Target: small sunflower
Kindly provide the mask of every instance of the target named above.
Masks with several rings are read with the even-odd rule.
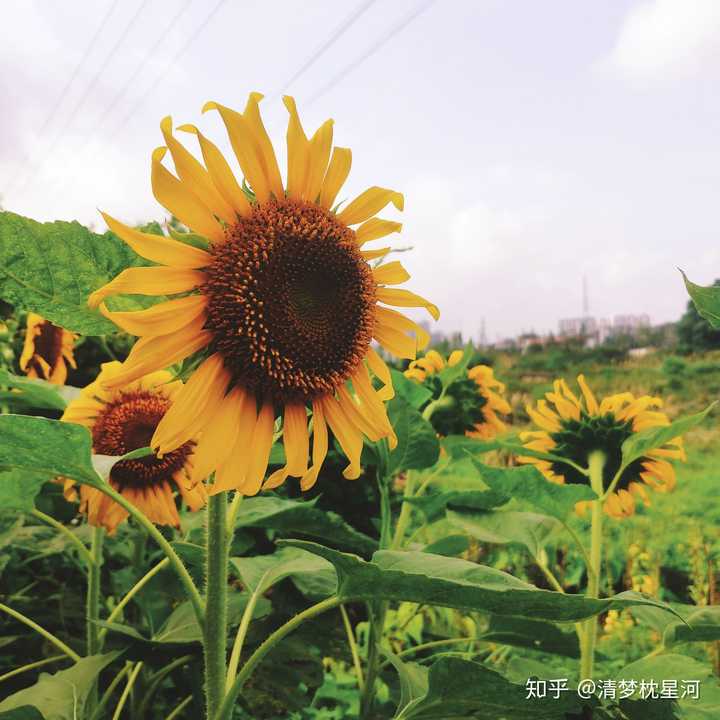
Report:
[[[234,489],[251,496],[261,489],[280,415],[287,464],[269,477],[263,487],[277,487],[289,476],[300,477],[303,490],[314,485],[327,452],[329,426],[349,460],[344,477],[358,478],[363,438],[396,440],[383,403],[393,395],[389,369],[370,343],[374,340],[396,356],[414,359],[418,344],[423,348],[430,338],[422,328],[391,307],[424,307],[436,319],[437,307],[414,293],[395,287],[410,277],[398,261],[371,267],[368,261],[385,257],[390,248],[363,250],[366,243],[402,229],[400,223],[375,217],[390,202],[401,211],[404,201],[401,193],[373,186],[337,212],[333,207],[351,166],[351,150],[332,146],[333,121],[327,120],[310,139],[304,134],[293,98],[283,98],[289,113],[287,182],[283,185],[278,163],[259,111],[260,94],[252,93],[242,114],[212,101],[203,109],[218,111],[245,179],[241,187],[219,149],[192,124],[177,128],[197,136],[204,166],[173,135],[169,116],[160,123],[166,144],[153,152],[151,180],[156,199],[206,243],[207,248],[140,232],[106,215],[108,226],[142,256],[161,266],[128,269],[91,295],[89,302],[124,330],[141,337],[110,386],[117,386],[192,356],[195,369],[156,430],[151,444],[163,456],[199,436],[193,480],[199,482],[215,471],[211,492]],[[180,296],[139,312],[111,312],[103,305],[106,297],[121,293]],[[160,163],[168,149],[173,159],[177,178]],[[308,411],[312,411],[312,465],[308,467],[309,444]]]
[[[39,315],[31,312],[27,317],[27,325],[23,348],[19,363],[20,369],[32,378],[40,378],[59,385],[64,384],[67,378],[67,363],[73,368],[77,367],[75,361],[73,351],[75,341],[78,337],[73,333],[46,320]]]
[[[437,374],[446,367],[455,367],[462,359],[464,351],[456,350],[451,353],[446,361],[437,351],[431,350],[423,357],[411,362],[404,374],[409,378],[424,384],[433,392],[433,400],[437,400],[442,396],[445,401],[438,403],[431,416],[431,422],[440,435],[461,434],[480,439],[491,439],[506,430],[508,426],[497,416],[510,414],[511,408],[502,395],[505,391],[505,385],[496,379],[492,368],[485,365],[478,365],[468,369],[466,375],[453,381],[443,393],[442,383]]]
[[[83,425],[91,431],[93,453],[118,456],[148,446],[155,429],[183,387],[182,382],[174,379],[168,371],[154,372],[111,390],[105,387],[106,382],[117,377],[122,367],[119,361],[103,364],[97,379],[81,391],[78,397],[68,405],[61,420]],[[195,443],[190,440],[162,457],[150,456],[120,461],[113,466],[109,478],[110,485],[137,507],[155,524],[178,527],[180,522],[173,492],[174,486],[192,511],[198,510],[206,504],[206,493],[203,484],[191,484]],[[119,505],[95,488],[83,484],[79,489],[81,511],[85,512],[91,525],[105,527],[111,534],[129,514]],[[72,481],[65,481],[66,498],[77,499]]]
[[[582,467],[587,467],[589,455],[596,450],[604,453],[603,481],[606,491],[621,466],[623,442],[635,433],[657,426],[668,426],[670,422],[666,414],[655,409],[663,406],[660,398],[648,396],[636,397],[628,392],[605,397],[599,403],[582,375],[577,378],[582,397],[577,397],[563,380],[555,380],[553,391],[546,394],[546,399],[539,400],[535,408],[528,406],[527,413],[541,430],[521,433],[520,437],[526,448],[563,457]],[[634,515],[637,500],[646,506],[650,505],[649,488],[663,493],[671,491],[676,483],[675,469],[669,460],[686,460],[682,439],[678,437],[631,463],[623,472],[614,490],[605,500],[604,511],[615,519]],[[575,468],[564,463],[529,457],[519,457],[520,462],[533,464],[550,480],[557,483],[588,484],[588,478]],[[589,504],[582,502],[575,507],[582,514]]]

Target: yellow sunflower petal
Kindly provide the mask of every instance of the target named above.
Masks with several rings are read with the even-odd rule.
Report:
[[[302,478],[300,484],[303,491],[310,489],[316,483],[318,475],[326,457],[328,449],[328,434],[321,401],[313,400],[313,436],[312,465]]]
[[[375,282],[379,285],[395,285],[403,283],[410,279],[410,275],[399,261],[394,261],[381,265],[373,269],[373,274]]]
[[[242,170],[258,201],[262,203],[267,201],[270,196],[270,187],[259,146],[252,124],[241,114],[216,102],[210,101],[205,104],[202,110],[203,113],[213,109],[218,111],[225,126],[234,152]]]
[[[386,288],[382,287],[377,289],[377,297],[378,301],[389,305],[400,307],[424,307],[434,319],[438,320],[440,316],[439,310],[437,306],[416,294],[404,289],[390,288]]]
[[[448,366],[453,367],[459,363],[462,359],[465,353],[461,350],[455,350],[451,352],[448,358]]]
[[[160,266],[160,267],[135,267],[125,269],[111,281],[91,294],[88,299],[88,305],[92,308],[96,308],[106,297],[117,294],[132,294],[159,295],[174,294],[189,291],[203,284],[207,278],[202,271],[180,268]]]
[[[374,250],[364,251],[360,251],[361,255],[365,261],[370,261],[374,259],[384,258],[391,250],[390,246]]]
[[[416,358],[416,351],[417,343],[416,339],[409,336],[402,332],[387,326],[376,324],[373,334],[374,339],[378,341],[383,348],[392,354],[399,358],[412,359]]]
[[[213,241],[222,241],[224,237],[223,230],[210,211],[198,198],[189,187],[172,175],[161,163],[167,148],[161,147],[153,150],[151,168],[151,181],[153,192],[157,200],[171,213],[193,231]]]
[[[381,219],[382,218],[373,217],[362,224],[355,232],[357,244],[361,246],[368,242],[388,235],[395,232],[400,232],[402,228],[402,223]]]
[[[166,116],[161,122],[160,127],[167,146],[172,156],[176,171],[180,179],[198,198],[211,212],[228,224],[232,224],[235,220],[235,214],[233,209],[218,191],[208,172],[202,165],[172,134],[172,121],[170,116]]]
[[[374,186],[365,191],[354,200],[337,216],[339,221],[347,225],[362,223],[375,215],[391,202],[399,211],[404,209],[404,198],[401,193],[385,188]]]
[[[378,397],[385,401],[392,399],[395,395],[389,368],[385,362],[373,348],[368,348],[366,359],[370,369],[383,385],[378,391]]]
[[[216,187],[227,203],[232,206],[236,213],[242,217],[248,217],[252,210],[251,206],[230,167],[218,147],[203,135],[194,125],[187,124],[178,127],[178,130],[195,134],[198,139],[205,164]]]
[[[259,103],[263,98],[263,94],[253,91],[249,96],[243,115],[252,129],[256,152],[261,161],[270,191],[278,199],[284,198],[284,190],[280,172],[273,146],[263,123],[259,108]]]
[[[400,332],[404,334],[410,332],[414,333],[417,339],[417,348],[421,350],[428,346],[430,340],[430,334],[421,326],[408,318],[401,313],[392,309],[379,306],[376,309],[376,314],[377,324],[381,327]]]
[[[242,488],[244,484],[250,457],[250,450],[253,434],[257,420],[257,404],[254,395],[248,393],[240,407],[240,412],[237,421],[237,437],[229,455],[217,468],[214,482],[211,487],[213,492]]]
[[[198,294],[163,302],[141,311],[127,312],[110,312],[102,302],[100,308],[101,313],[119,327],[129,333],[138,336],[149,336],[165,335],[178,331],[189,322],[203,313],[207,304],[206,296]]]
[[[154,262],[177,268],[195,269],[205,267],[211,264],[212,260],[211,256],[203,250],[163,236],[142,232],[126,225],[105,213],[100,212],[110,230],[123,240],[139,255]]]
[[[333,120],[328,120],[321,126],[310,140],[309,151],[308,169],[304,194],[306,199],[311,202],[318,201],[330,158],[333,134]]]
[[[301,477],[307,472],[309,449],[308,419],[305,404],[286,404],[284,414],[283,440],[287,460],[286,464],[289,475]]]
[[[245,481],[239,489],[246,496],[255,495],[260,489],[268,466],[270,453],[273,442],[273,434],[275,414],[272,403],[265,402],[259,412],[249,449],[250,456]]]
[[[599,408],[596,398],[586,381],[584,375],[580,374],[577,378],[578,385],[581,389],[585,402],[587,411],[590,415],[594,415],[598,414]]]
[[[327,396],[321,399],[323,415],[349,461],[348,465],[343,472],[343,476],[348,479],[357,479],[361,473],[360,458],[363,443],[361,434],[358,430],[346,416],[339,403],[332,396]]]
[[[283,101],[290,115],[288,123],[287,136],[287,150],[288,154],[287,165],[287,194],[289,198],[303,199],[307,181],[310,158],[310,143],[302,127],[297,110],[294,98],[284,95]]]
[[[319,200],[319,205],[327,210],[332,207],[341,188],[348,176],[351,168],[352,158],[352,154],[350,148],[335,147],[326,173],[322,183]]]

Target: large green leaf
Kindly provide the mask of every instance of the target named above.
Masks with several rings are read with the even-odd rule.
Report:
[[[532,464],[510,468],[486,466],[473,458],[473,463],[484,483],[494,491],[526,501],[544,513],[564,522],[568,514],[572,512],[577,502],[597,499],[596,493],[587,485],[573,484],[561,485],[548,481]]]
[[[552,536],[562,527],[556,519],[549,516],[529,512],[507,511],[490,512],[484,511],[448,510],[447,517],[450,522],[482,542],[497,544],[519,543],[525,546],[533,558],[537,558]]]
[[[295,548],[285,547],[270,555],[250,557],[236,557],[230,558],[230,562],[248,592],[266,592],[270,587],[288,577],[294,581],[302,577],[314,579],[318,576],[323,576],[328,582],[329,595],[334,592],[336,585],[336,575],[332,564],[326,560],[314,554]]]
[[[14,469],[3,471],[0,467],[0,508],[10,511],[29,512],[35,508],[35,499],[43,486],[49,479],[47,475],[42,473],[37,473],[27,470]]]
[[[683,642],[701,642],[720,641],[720,606],[708,606],[697,610],[686,617],[686,623],[671,623],[665,629],[663,642],[666,647]]]
[[[692,282],[688,279],[684,272],[681,271],[688,292],[699,314],[708,321],[713,328],[720,328],[720,287],[716,286],[703,287]]]
[[[435,464],[439,456],[439,444],[435,430],[429,422],[423,418],[421,414],[407,402],[400,397],[396,397],[388,405],[388,415],[397,435],[398,441],[397,447],[390,453],[386,471],[389,476],[405,470],[427,468]]]
[[[501,718],[511,718],[515,720],[532,720],[539,718],[558,720],[565,718],[566,714],[580,710],[580,703],[576,694],[569,692],[560,693],[558,700],[551,696],[539,699],[528,700],[526,686],[512,683],[499,674],[478,663],[455,657],[442,657],[431,666],[427,678],[428,688],[425,694],[412,700],[395,716],[395,720],[497,720]]]
[[[99,673],[117,657],[117,653],[102,654],[82,658],[71,667],[51,675],[43,673],[35,684],[8,697],[0,704],[0,711],[7,711],[31,705],[39,710],[45,720],[76,720],[85,717],[84,709],[87,697]]]
[[[90,293],[108,282],[122,270],[133,265],[147,264],[126,245],[110,232],[100,235],[92,232],[76,222],[62,222],[41,223],[9,212],[0,212],[0,297],[21,309],[37,312],[56,324],[78,333],[92,335],[114,332],[116,327],[99,313],[88,308],[87,300]],[[128,310],[139,309],[146,303],[135,295],[112,301],[115,308]]]
[[[411,703],[425,696],[428,690],[428,669],[418,663],[404,661],[394,654],[384,649],[383,653],[387,658],[389,662],[397,671],[400,683],[400,696],[397,711],[398,714]]]
[[[283,534],[301,535],[324,540],[338,547],[356,551],[369,556],[378,547],[375,540],[351,527],[337,514],[315,508],[315,501],[309,502],[294,501],[272,496],[246,498],[240,506],[237,516],[236,527],[258,527],[276,530]]]
[[[632,435],[622,444],[622,458],[625,467],[635,460],[646,455],[650,450],[658,448],[677,437],[681,436],[704,421],[717,403],[714,402],[702,412],[679,419],[666,426],[650,428]]]
[[[62,411],[66,408],[66,401],[59,393],[56,386],[43,380],[22,377],[11,374],[7,370],[0,368],[0,403],[5,405],[14,410],[41,409],[48,409]]]
[[[43,716],[35,706],[25,705],[5,712],[0,712],[0,720],[44,720]]]
[[[392,382],[396,395],[402,398],[415,409],[419,408],[429,400],[432,396],[432,392],[423,385],[405,377],[403,373],[395,369],[391,369]]]
[[[0,416],[0,471],[14,470],[35,472],[46,475],[48,479],[60,475],[95,484],[100,481],[91,464],[91,436],[87,428],[76,424],[57,421],[36,417],[9,414]]]
[[[522,647],[553,654],[574,658],[580,658],[580,650],[577,634],[573,631],[567,632],[553,623],[537,620],[514,617],[505,617],[494,615],[490,618],[489,628],[482,635],[483,639],[488,641],[516,647]]]
[[[636,605],[651,605],[672,611],[668,606],[652,598],[628,591],[607,599],[592,599],[579,595],[564,594],[540,589],[501,571],[460,559],[414,551],[410,552],[382,550],[375,553],[370,563],[355,555],[339,552],[315,543],[295,540],[283,540],[280,544],[302,548],[325,558],[334,565],[338,575],[338,595],[343,601],[381,599],[443,606],[469,611],[485,611],[499,615],[510,615],[562,622],[575,621],[595,615],[610,609],[619,609]]]
[[[510,499],[507,495],[491,490],[463,491],[453,490],[428,493],[417,497],[405,498],[405,501],[419,508],[430,523],[444,516],[447,508],[452,507],[468,508],[478,510],[490,510],[507,503]]]

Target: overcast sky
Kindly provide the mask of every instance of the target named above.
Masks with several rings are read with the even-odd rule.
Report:
[[[678,318],[687,300],[677,266],[703,285],[720,276],[720,0],[609,0],[590,2],[567,0],[302,0],[73,0],[4,0],[0,28],[0,203],[6,209],[42,220],[73,219],[102,228],[98,207],[128,222],[166,218],[149,189],[150,151],[162,142],[158,122],[168,113],[176,124],[195,122],[217,141],[225,137],[215,112],[201,117],[201,105],[208,99],[241,109],[250,90],[265,92],[264,111],[271,135],[283,154],[286,114],[279,95],[294,94],[307,130],[333,116],[336,142],[352,148],[354,164],[346,195],[376,184],[405,192],[404,229],[396,244],[415,248],[402,258],[413,276],[410,287],[434,300],[442,310],[441,328],[476,337],[484,316],[489,340],[531,329],[541,332],[556,329],[558,319],[581,313],[583,275],[587,276],[591,314],[648,313],[654,323]]]

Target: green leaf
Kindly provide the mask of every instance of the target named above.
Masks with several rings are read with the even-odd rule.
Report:
[[[414,551],[409,552],[382,550],[376,552],[370,563],[355,555],[339,552],[315,543],[296,540],[282,540],[279,544],[308,550],[330,561],[335,567],[338,577],[338,595],[343,601],[381,599],[436,605],[470,611],[479,610],[501,615],[511,615],[563,622],[570,622],[593,616],[610,609],[619,609],[636,605],[651,605],[673,611],[665,604],[635,592],[625,592],[607,599],[592,599],[579,595],[564,594],[540,589],[501,571],[460,559]]]
[[[56,386],[44,380],[21,377],[11,374],[7,370],[0,368],[0,404],[4,404],[15,410],[40,409],[48,409],[62,411],[66,408],[66,401],[59,393]]]
[[[429,523],[444,517],[446,508],[451,506],[481,510],[490,510],[507,503],[510,498],[506,495],[490,490],[464,491],[451,490],[425,494],[418,497],[405,498],[405,501],[419,508]]]
[[[426,696],[428,689],[428,668],[417,663],[404,661],[394,654],[382,648],[382,652],[397,672],[400,682],[400,697],[396,715],[411,703]]]
[[[389,455],[388,465],[386,469],[388,476],[410,469],[422,469],[430,467],[436,463],[439,456],[439,444],[435,430],[430,423],[423,418],[421,414],[402,398],[397,397],[388,404],[388,416],[398,438],[398,445]]]
[[[508,498],[513,497],[526,501],[544,513],[564,522],[566,518],[573,510],[576,503],[582,501],[597,500],[597,495],[589,486],[576,484],[561,485],[548,481],[533,465],[528,465],[511,468],[493,467],[482,464],[473,458],[473,463],[484,483],[490,488],[498,493],[504,493]]]
[[[666,426],[650,428],[632,435],[622,445],[623,466],[627,466],[635,460],[646,455],[651,450],[658,448],[677,437],[683,435],[693,428],[702,423],[718,402],[716,401],[699,413],[682,418]]]
[[[9,414],[0,416],[0,471],[15,470],[25,470],[45,474],[48,479],[60,475],[66,476],[96,485],[100,480],[91,465],[91,436],[87,428],[76,424],[57,421],[39,417]]]
[[[695,611],[686,618],[686,623],[672,623],[665,628],[663,644],[667,647],[684,642],[708,642],[720,640],[720,606],[708,606]]]
[[[45,720],[76,720],[85,716],[85,704],[89,693],[99,673],[117,657],[118,652],[81,658],[71,667],[51,675],[43,673],[35,684],[8,697],[0,705],[0,712],[23,708],[30,705],[37,709]]]
[[[44,720],[43,716],[35,706],[25,705],[15,709],[0,713],[0,720]]]
[[[567,632],[553,623],[529,619],[513,617],[501,617],[493,614],[490,618],[489,628],[481,636],[485,640],[515,647],[522,647],[572,658],[580,658],[579,642],[576,632],[572,631]]]
[[[91,457],[92,466],[97,474],[104,479],[107,480],[114,465],[121,461],[142,458],[150,455],[154,455],[154,451],[149,447],[142,447],[129,452],[123,455],[117,456],[94,454]]]
[[[10,511],[31,512],[35,506],[35,499],[49,478],[46,474],[29,471],[14,469],[4,471],[0,470],[0,508]]]
[[[351,527],[337,514],[315,508],[315,501],[309,502],[294,501],[272,496],[245,498],[239,509],[237,516],[236,527],[258,527],[276,530],[284,534],[298,534],[327,541],[341,548],[354,550],[368,556],[377,548],[377,541]]]
[[[36,312],[56,324],[72,331],[87,335],[97,335],[116,331],[115,326],[98,312],[88,308],[87,301],[89,294],[109,281],[127,267],[147,264],[124,243],[110,232],[100,235],[92,232],[78,223],[61,221],[42,223],[8,212],[0,212],[0,297],[21,309]],[[139,309],[147,305],[137,295],[112,301],[113,308],[127,310]]]
[[[561,527],[560,523],[554,518],[536,513],[511,511],[489,512],[456,511],[448,510],[447,515],[449,521],[457,527],[461,528],[471,536],[483,542],[498,544],[520,543],[526,547],[533,558],[537,558],[550,539]]]
[[[311,553],[296,548],[286,547],[273,554],[253,557],[238,557],[230,558],[231,565],[236,571],[246,590],[251,593],[257,591],[264,593],[275,584],[290,576],[295,581],[298,576],[310,576],[323,575],[333,581],[328,595],[333,594],[336,586],[336,576],[332,564],[320,557]]]
[[[576,694],[569,692],[561,693],[559,698],[549,697],[528,701],[526,686],[512,683],[499,674],[478,663],[454,657],[443,657],[432,665],[428,674],[428,689],[425,695],[412,701],[396,716],[394,720],[497,720],[501,718],[511,718],[515,720],[534,720],[538,718],[561,720],[566,714],[580,709],[580,702]]]
[[[443,439],[442,445],[451,457],[459,459],[467,455],[476,456],[492,451],[502,450],[520,456],[525,456],[557,462],[565,462],[565,459],[560,456],[527,448],[515,438],[499,438],[489,441],[478,440],[462,436],[451,435]]]
[[[451,557],[460,555],[469,549],[469,538],[465,535],[448,535],[423,547],[423,552],[436,554]]]
[[[414,381],[405,377],[403,373],[394,369],[390,369],[392,382],[396,395],[403,399],[414,408],[418,409],[432,398],[432,392],[422,384]]]
[[[720,287],[715,286],[703,287],[691,282],[682,270],[681,271],[687,290],[699,314],[709,322],[712,327],[716,329],[720,328]]]

